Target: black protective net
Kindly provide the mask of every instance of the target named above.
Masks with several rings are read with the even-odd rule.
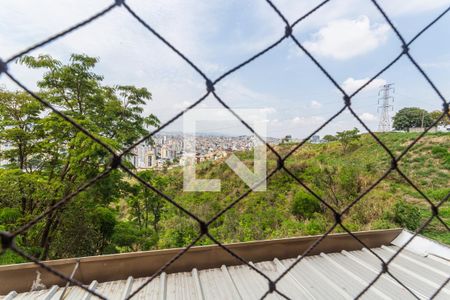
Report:
[[[410,242],[434,220],[438,221],[450,232],[449,227],[439,215],[439,209],[450,197],[450,193],[435,204],[399,168],[398,163],[419,140],[433,127],[445,118],[449,118],[449,104],[429,77],[419,65],[409,51],[414,42],[449,11],[450,7],[445,10],[430,23],[416,34],[410,41],[406,41],[380,5],[375,0],[371,1],[390,26],[397,36],[401,46],[399,53],[392,61],[351,94],[347,93],[321,64],[298,40],[293,33],[293,29],[332,0],[325,0],[291,24],[271,0],[266,0],[268,7],[285,23],[284,34],[269,46],[221,75],[215,79],[211,79],[192,61],[160,34],[123,0],[117,0],[108,7],[89,18],[41,42],[26,49],[6,60],[0,60],[0,75],[6,76],[43,105],[52,111],[107,150],[111,156],[111,163],[102,173],[79,186],[76,191],[62,199],[30,222],[13,232],[0,232],[3,251],[9,249],[31,261],[67,282],[77,286],[102,299],[106,298],[80,282],[51,268],[37,258],[26,253],[15,244],[15,238],[69,202],[77,195],[108,175],[114,169],[120,169],[169,202],[198,223],[199,229],[198,236],[186,247],[166,263],[143,284],[129,295],[127,299],[131,299],[148,284],[182,256],[203,237],[207,237],[224,250],[267,280],[267,292],[261,297],[264,298],[271,293],[276,293],[285,298],[290,298],[277,289],[277,283],[320,243],[337,227],[341,227],[344,231],[380,260],[381,271],[359,294],[356,298],[361,297],[383,274],[387,274],[412,294],[416,298],[420,298],[389,271],[389,265]],[[141,178],[123,163],[123,159],[133,148],[147,140],[174,122],[211,95],[224,107],[228,110],[248,129],[260,139],[277,158],[277,167],[268,172],[265,180],[271,179],[278,171],[284,171],[316,198],[334,214],[334,224],[304,252],[274,281],[253,265],[229,249],[207,231],[209,226],[253,191],[262,181],[250,188],[209,220],[203,220],[182,206],[173,199]],[[26,87],[12,74],[8,71],[8,65],[30,52],[50,43],[69,34],[112,11],[114,9],[124,9],[137,21],[167,46],[167,51],[173,51],[198,73],[205,81],[206,93],[186,109],[178,112],[169,120],[152,132],[145,136],[123,151],[118,153],[71,118],[60,111],[50,103]],[[296,44],[328,79],[342,93],[342,108],[284,156],[280,155],[273,147],[264,141],[247,122],[236,113],[215,91],[215,85],[231,74],[236,72],[279,45],[289,39]],[[285,166],[285,161],[314,135],[347,109],[391,158],[391,164],[384,174],[341,211],[336,210]],[[424,78],[442,101],[442,115],[410,144],[397,156],[385,145],[352,109],[352,99],[379,76],[394,65],[402,56],[406,56],[411,63]],[[431,215],[414,233],[412,237],[388,260],[384,260],[346,227],[343,223],[343,219],[347,213],[392,172],[396,172],[423,197],[430,207]],[[450,276],[436,291],[433,297],[437,295],[449,281]]]

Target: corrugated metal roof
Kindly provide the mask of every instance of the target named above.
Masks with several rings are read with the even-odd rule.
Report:
[[[352,299],[360,293],[381,270],[380,261],[367,250],[363,250],[324,254],[306,257],[291,270],[277,285],[277,289],[292,299]],[[247,266],[222,266],[221,268],[166,274],[157,277],[136,295],[135,299],[185,299],[259,299],[268,289],[268,281]],[[450,262],[432,255],[421,256],[404,249],[390,265],[389,271],[416,294],[419,298],[428,299],[450,275]],[[367,293],[363,294],[363,299],[415,299],[412,295],[388,274],[383,274]],[[124,299],[148,279],[131,277],[126,280],[98,283],[94,282],[89,286],[109,299]],[[276,259],[257,263],[253,265],[274,280],[294,262],[296,258],[281,260]],[[0,299],[60,299],[64,287],[55,286],[47,290],[9,295]],[[66,290],[64,299],[96,299],[78,287],[70,287]],[[392,245],[371,249],[386,261],[397,251],[398,247]],[[443,289],[436,299],[450,299],[450,284]],[[271,294],[266,299],[284,299],[276,294]]]

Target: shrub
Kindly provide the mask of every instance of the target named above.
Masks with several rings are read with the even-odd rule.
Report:
[[[112,239],[113,243],[120,247],[127,247],[132,248],[133,244],[137,243],[139,239],[139,232],[137,228],[130,223],[128,222],[120,222],[115,226],[113,236],[112,234]]]
[[[358,224],[365,226],[378,219],[383,216],[383,214],[389,204],[390,198],[394,196],[389,192],[378,189],[373,189],[370,194],[364,197],[363,201],[360,201],[353,206],[349,215],[349,219]]]
[[[371,225],[371,229],[373,230],[384,229],[388,229],[397,227],[398,226],[394,224],[390,221],[385,219],[381,219],[374,221]]]
[[[327,142],[336,141],[337,139],[335,136],[331,135],[325,135],[323,138],[323,140]]]
[[[20,209],[4,207],[6,208],[0,209],[0,223],[5,224],[12,224],[16,222],[19,217],[20,219],[21,215],[21,214],[19,210]]]
[[[361,181],[358,175],[362,173],[359,169],[358,170],[356,165],[349,163],[341,169],[339,176],[339,183],[341,187],[342,191],[344,191],[345,198],[353,198],[357,196],[361,191]]]
[[[292,214],[299,218],[309,218],[316,212],[320,212],[320,202],[314,196],[307,192],[301,190],[296,193],[293,200],[292,207]]]
[[[24,263],[28,261],[16,253],[15,253],[8,249],[0,255],[0,265],[7,264],[13,264]]]
[[[305,224],[304,233],[306,235],[315,235],[324,233],[327,229],[327,222],[324,216],[320,214],[316,213],[314,214],[313,214],[311,219]]]
[[[102,207],[99,206],[94,209],[91,214],[92,219],[97,231],[105,238],[108,239],[113,235],[114,231],[117,221],[115,214],[110,208]]]
[[[418,228],[420,224],[421,217],[419,208],[402,200],[395,202],[393,216],[393,221],[402,227],[405,227],[410,230],[414,230]]]
[[[345,153],[349,150],[355,146],[357,146],[359,143],[360,138],[359,131],[357,128],[352,129],[354,130],[350,130],[339,132],[337,132],[336,136],[337,140],[341,143],[344,154]]]

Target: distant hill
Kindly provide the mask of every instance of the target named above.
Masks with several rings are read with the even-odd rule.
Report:
[[[252,192],[211,225],[211,233],[223,242],[230,242],[318,234],[325,232],[334,222],[333,214],[324,204],[320,202],[282,170],[269,179],[266,192]],[[336,210],[341,211],[379,179],[390,167],[391,161],[384,149],[368,134],[362,134],[358,142],[344,151],[342,144],[337,141],[320,144],[306,144],[294,153],[285,163],[286,167],[314,192]],[[408,184],[397,172],[393,171],[371,191],[350,209],[343,219],[344,225],[350,230],[364,230],[404,227],[414,230],[431,214],[428,204],[415,189]],[[432,201],[436,203],[450,193],[450,133],[433,133],[425,136],[405,154],[397,166]],[[197,166],[197,178],[221,179],[222,192],[182,192],[182,175],[180,167],[160,173],[170,178],[170,185],[164,190],[180,204],[204,220],[209,219],[249,189],[223,161],[203,162]],[[159,247],[183,246],[198,233],[197,224],[168,203],[160,224]],[[396,157],[417,137],[419,133],[384,133],[378,135]],[[450,244],[450,234],[442,224],[434,219],[423,234]],[[439,210],[442,220],[450,226],[450,205],[446,202]],[[235,153],[243,161],[252,169],[253,151]],[[277,145],[276,150],[284,155],[296,146],[293,144]],[[267,171],[276,167],[275,155],[268,153]],[[342,228],[337,227],[335,231],[343,232]],[[212,243],[205,240],[200,243]]]

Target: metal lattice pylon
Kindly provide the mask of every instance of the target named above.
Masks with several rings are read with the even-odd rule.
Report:
[[[390,94],[391,91],[394,92],[393,84],[391,82],[390,84],[386,84],[382,86],[378,94],[379,95],[378,104],[378,112],[380,112],[381,110],[378,128],[378,132],[389,132],[391,129],[391,124],[389,112],[390,108],[393,112],[393,105],[390,103],[393,103],[394,99]],[[382,102],[381,104],[380,106],[380,102]]]
[[[0,256],[9,250],[34,263],[54,275],[72,284],[101,299],[108,299],[104,296],[81,282],[62,273],[25,251],[15,243],[16,238],[40,222],[52,213],[71,202],[73,198],[110,174],[113,170],[120,169],[146,187],[167,201],[198,224],[198,235],[190,243],[161,265],[160,269],[144,282],[125,299],[132,299],[152,281],[192,248],[203,237],[207,237],[222,249],[261,276],[267,283],[267,291],[261,296],[261,300],[274,293],[285,299],[290,298],[278,289],[277,285],[285,276],[320,244],[335,228],[339,227],[373,255],[379,261],[380,270],[355,298],[360,299],[384,274],[404,288],[415,298],[420,298],[390,271],[390,265],[412,240],[419,234],[435,219],[450,233],[450,226],[439,216],[439,209],[450,200],[450,193],[435,203],[412,181],[403,172],[399,163],[409,151],[430,129],[441,121],[449,117],[450,104],[423,69],[409,52],[410,46],[432,26],[450,12],[450,5],[407,42],[384,10],[376,0],[370,1],[395,33],[401,45],[399,53],[365,83],[349,95],[328,71],[300,42],[293,30],[303,21],[332,0],[324,0],[295,21],[291,23],[271,0],[266,0],[268,6],[284,24],[284,32],[269,45],[237,65],[226,71],[216,79],[209,78],[199,67],[174,45],[159,33],[123,0],[111,0],[111,4],[92,16],[27,48],[5,60],[0,59],[0,75],[5,76],[43,105],[109,152],[111,160],[109,166],[99,174],[89,179],[72,192],[34,218],[12,232],[0,230]],[[181,111],[175,112],[172,118],[153,131],[147,134],[128,147],[117,152],[100,138],[90,132],[81,124],[60,110],[41,95],[26,87],[9,69],[9,65],[25,55],[71,33],[101,17],[109,13],[114,9],[123,9],[172,51],[201,76],[204,81],[206,90],[193,104]],[[208,220],[203,220],[138,175],[123,162],[123,158],[137,146],[149,139],[205,100],[209,96],[215,98],[220,104],[231,112],[244,126],[266,145],[267,149],[277,157],[277,165],[267,174],[266,178],[250,188]],[[299,143],[287,154],[282,156],[269,144],[257,134],[253,128],[226,103],[215,89],[217,83],[246,66],[282,43],[287,40],[294,43],[315,64],[317,68],[341,93],[342,107],[333,115],[317,128],[305,139]],[[214,237],[208,227],[230,210],[262,183],[274,176],[278,172],[285,172],[326,207],[334,217],[334,223],[319,237],[288,267],[276,278],[271,278],[253,264],[247,261]],[[365,128],[370,135],[384,150],[391,160],[390,166],[381,177],[349,203],[342,211],[338,211],[307,185],[285,165],[286,160],[321,130],[346,110]],[[402,57],[406,57],[438,96],[442,103],[442,114],[408,145],[400,154],[396,155],[364,122],[354,111],[352,104],[354,97],[398,61]],[[348,228],[343,221],[353,207],[362,202],[364,197],[377,186],[390,174],[395,172],[401,176],[423,199],[429,205],[431,214],[405,243],[388,259],[384,259],[372,250]],[[431,298],[436,297],[450,280],[450,276],[436,290]]]

